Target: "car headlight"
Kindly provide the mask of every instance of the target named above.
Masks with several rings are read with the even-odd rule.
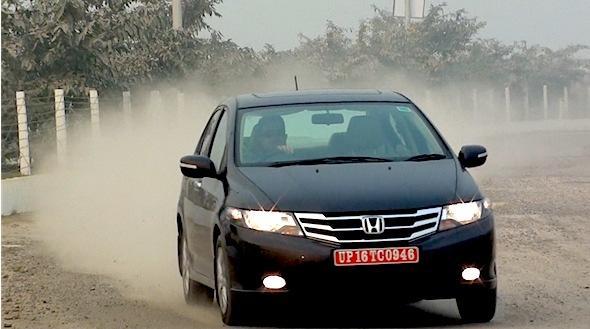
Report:
[[[302,236],[303,234],[293,215],[285,212],[267,211],[245,210],[234,208],[227,208],[225,211],[226,217],[234,224],[259,231],[272,232],[289,235],[293,235]]]
[[[491,203],[488,198],[484,200],[454,204],[443,207],[441,223],[440,222],[439,231],[442,231],[468,224],[476,221],[486,216],[489,211],[491,211]]]

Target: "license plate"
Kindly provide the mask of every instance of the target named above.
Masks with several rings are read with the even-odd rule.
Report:
[[[381,248],[359,249],[342,249],[334,251],[334,265],[339,266],[373,265],[388,264],[396,264],[419,263],[419,249],[416,247],[393,247],[391,248]]]

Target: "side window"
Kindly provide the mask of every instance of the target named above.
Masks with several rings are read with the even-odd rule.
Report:
[[[218,127],[214,137],[212,145],[210,154],[210,158],[215,165],[215,167],[218,171],[221,167],[221,164],[226,147],[227,125],[227,116],[224,112],[220,118]]]
[[[195,151],[195,154],[201,155],[205,155],[209,148],[214,131],[217,124],[219,115],[220,115],[221,111],[216,111],[210,118],[202,134]]]

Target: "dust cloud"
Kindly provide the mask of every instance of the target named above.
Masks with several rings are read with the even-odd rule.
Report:
[[[143,108],[133,108],[133,120],[126,122],[120,112],[102,108],[100,137],[92,138],[88,125],[69,131],[67,164],[47,170],[36,196],[39,210],[35,213],[37,234],[50,254],[69,270],[112,277],[123,294],[129,297],[142,299],[181,310],[185,307],[176,257],[176,207],[181,178],[177,163],[181,156],[192,153],[205,123],[219,100],[202,95],[189,95],[185,108],[178,110],[163,100],[159,108],[149,104]],[[209,312],[204,317],[212,317]]]

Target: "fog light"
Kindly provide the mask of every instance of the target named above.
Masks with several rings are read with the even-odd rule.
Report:
[[[274,275],[264,277],[263,282],[264,286],[269,289],[279,289],[283,288],[286,284],[286,282],[282,277]]]
[[[464,269],[462,273],[462,277],[464,280],[471,281],[478,279],[480,275],[480,270],[476,268],[470,267],[465,269]]]

